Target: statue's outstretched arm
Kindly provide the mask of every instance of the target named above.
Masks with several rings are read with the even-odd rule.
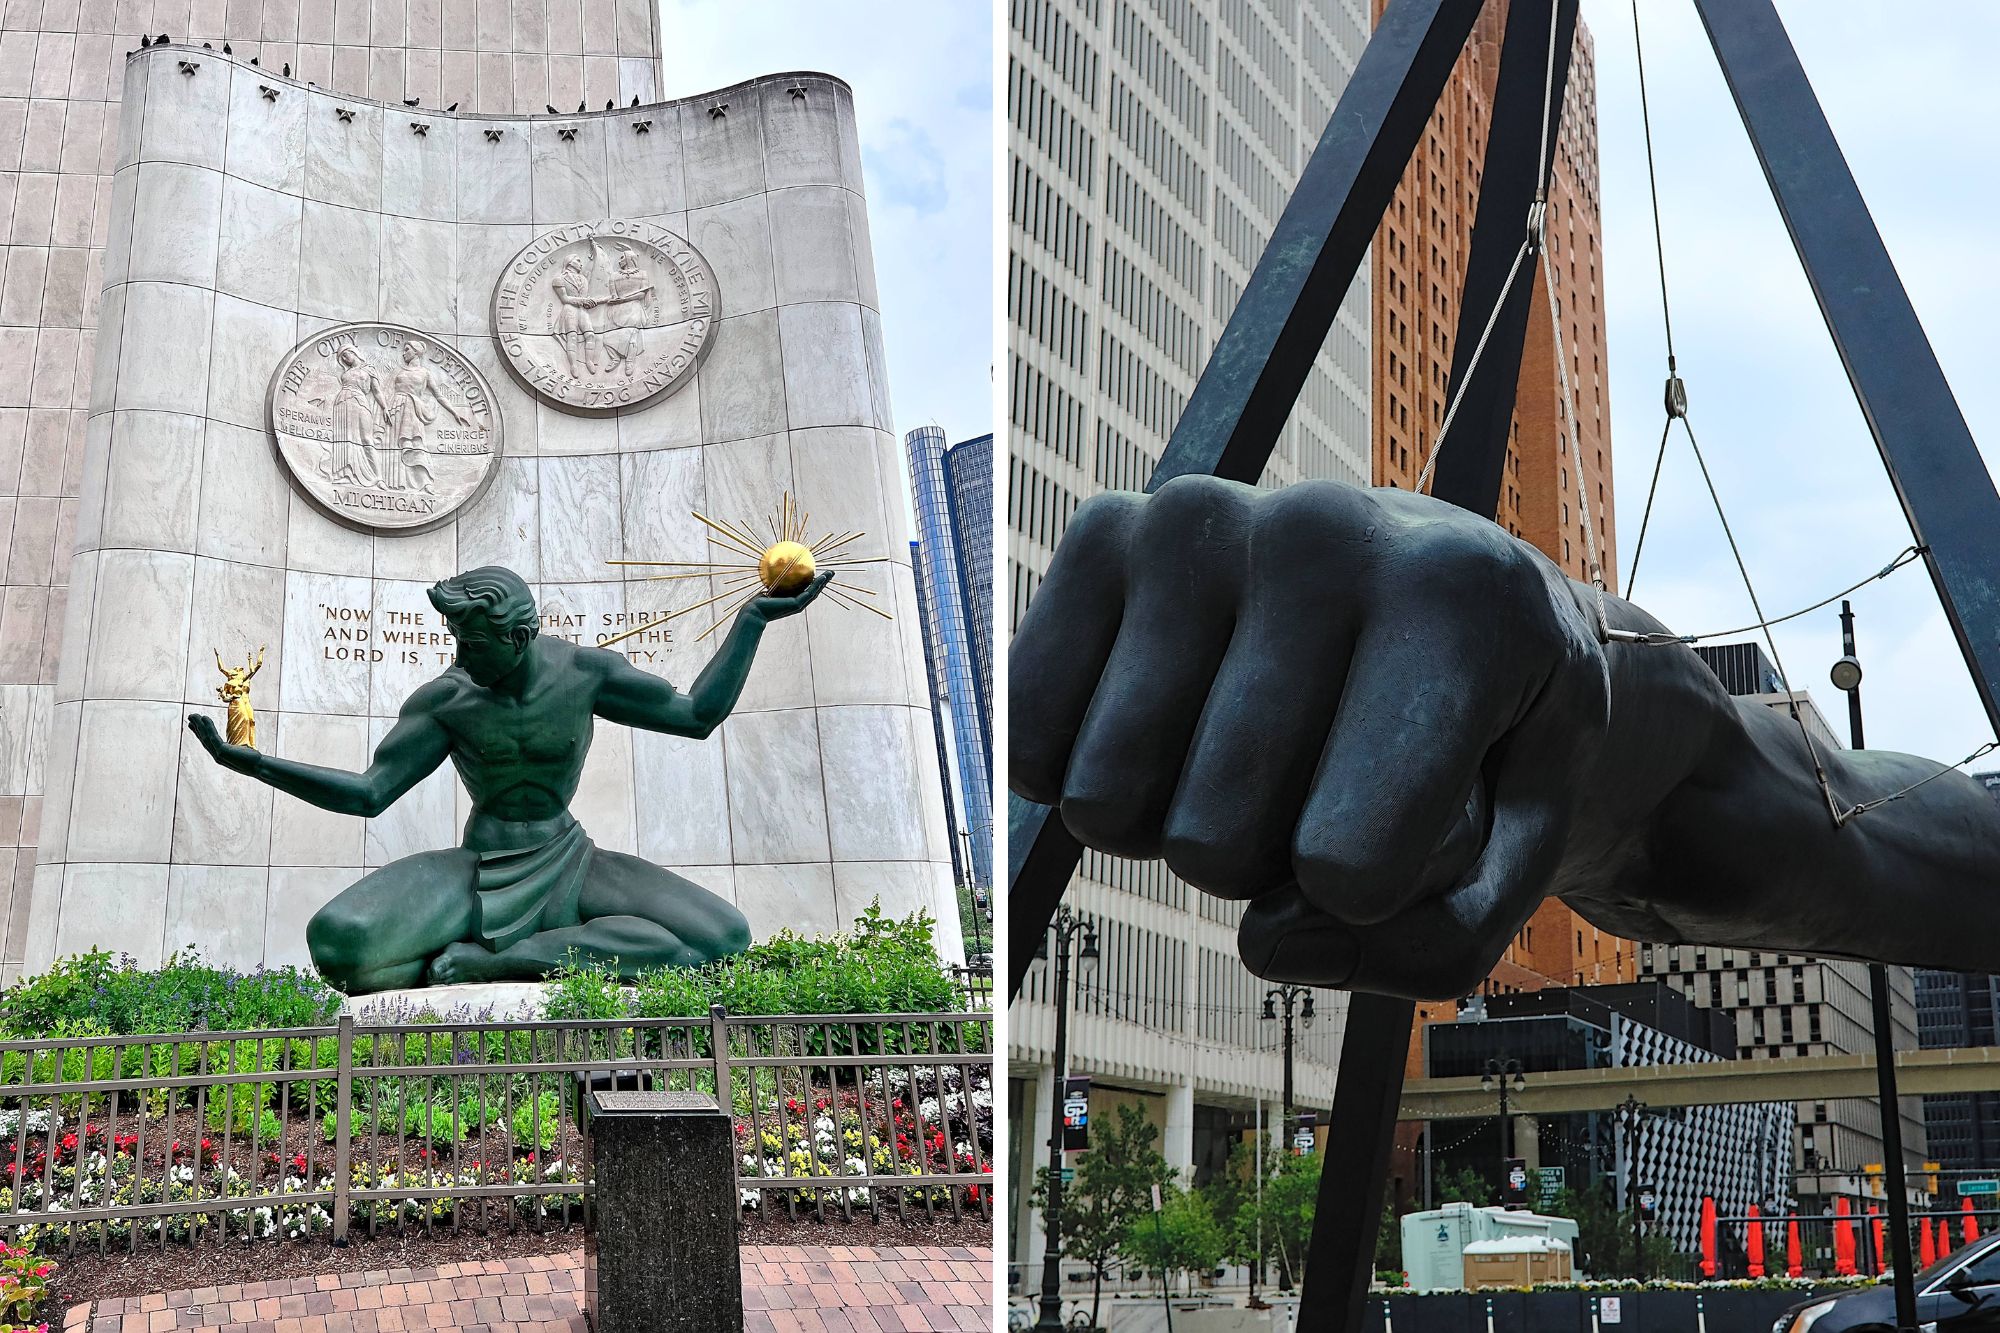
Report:
[[[187,724],[216,762],[326,810],[368,817],[379,815],[442,763],[449,753],[449,737],[431,711],[453,687],[441,680],[420,688],[405,703],[395,725],[377,747],[369,768],[360,774],[271,756],[249,747],[228,745],[207,715],[190,715]]]
[[[1986,968],[1999,951],[2000,807],[1964,776],[1952,774],[1836,828],[1793,720],[1761,703],[1731,698],[1691,650],[1600,641],[1595,594],[1494,524],[1426,496],[1311,481],[1273,491],[1189,476],[1148,497],[1108,493],[1079,508],[1010,650],[1010,782],[1023,797],[1053,805],[1083,844],[1123,857],[1160,858],[1199,889],[1248,901],[1238,940],[1247,965],[1268,978],[1436,999],[1471,993],[1543,899],[1557,893],[1598,924],[1636,939],[1692,941]],[[1878,798],[1938,771],[1927,760],[1819,746],[1829,781],[1843,804]],[[1662,629],[1636,605],[1606,599],[1612,628]]]
[[[688,691],[679,691],[661,678],[633,667],[622,654],[609,650],[593,655],[604,672],[595,707],[596,716],[624,725],[698,739],[706,738],[731,713],[746,683],[765,624],[804,611],[833,575],[821,572],[802,592],[790,597],[767,596],[754,599],[739,611],[724,641]]]

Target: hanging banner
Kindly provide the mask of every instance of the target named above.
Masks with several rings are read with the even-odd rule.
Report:
[[[1316,1148],[1316,1113],[1303,1113],[1298,1116],[1298,1123],[1292,1139],[1292,1145],[1295,1155],[1303,1156],[1312,1154]]]
[[[1504,1164],[1505,1168],[1503,1180],[1502,1201],[1504,1206],[1513,1208],[1526,1206],[1529,1174],[1525,1159],[1519,1158],[1508,1158]]]
[[[1642,1182],[1637,1189],[1637,1206],[1639,1219],[1643,1222],[1655,1222],[1658,1218],[1659,1191],[1656,1185]]]
[[[1087,1076],[1072,1076],[1065,1077],[1063,1109],[1063,1150],[1067,1152],[1079,1152],[1088,1150],[1088,1115],[1090,1080]]]

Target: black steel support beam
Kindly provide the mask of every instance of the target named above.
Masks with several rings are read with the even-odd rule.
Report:
[[[1432,493],[1490,518],[1498,513],[1508,440],[1533,296],[1540,283],[1534,254],[1524,258],[1510,288],[1506,281],[1527,232],[1527,220],[1538,190],[1546,187],[1555,154],[1577,13],[1576,0],[1555,3],[1554,61],[1550,63],[1551,0],[1518,0],[1509,7],[1460,306],[1446,403],[1450,403],[1474,368],[1471,359],[1503,287],[1508,293],[1453,420],[1447,448],[1437,460]],[[1543,144],[1545,105],[1548,157],[1535,169]]]
[[[1529,255],[1510,290],[1474,372],[1470,359],[1526,235],[1530,207],[1545,184],[1564,95],[1576,15],[1576,0],[1514,0],[1509,8],[1454,351],[1453,388],[1474,373],[1433,479],[1433,495],[1488,518],[1498,511],[1509,431],[1537,274]],[[1415,1006],[1407,1000],[1357,993],[1351,997],[1328,1133],[1329,1150],[1340,1153],[1338,1170],[1330,1159],[1322,1173],[1301,1296],[1300,1329],[1357,1331],[1370,1282]],[[1542,160],[1544,107],[1548,114],[1549,159]],[[1550,62],[1551,11],[1555,22],[1555,60]]]
[[[1916,541],[1929,549],[1924,560],[1995,732],[2000,735],[2000,500],[1955,399],[1771,0],[1695,0],[1699,14]]]

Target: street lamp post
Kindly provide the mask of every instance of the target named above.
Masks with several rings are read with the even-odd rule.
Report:
[[[1630,1093],[1620,1105],[1627,1131],[1628,1183],[1629,1204],[1633,1215],[1634,1275],[1643,1278],[1643,1219],[1640,1201],[1638,1135],[1639,1117],[1646,1105]]]
[[[1526,1087],[1523,1066],[1519,1060],[1511,1058],[1487,1060],[1485,1070],[1481,1076],[1481,1089],[1488,1092],[1498,1091],[1502,1142],[1502,1166],[1504,1174],[1506,1161],[1514,1156],[1514,1132],[1509,1110],[1510,1090],[1520,1090]]]
[[[1869,972],[1880,1107],[1883,1124],[1885,1182],[1888,1199],[1898,1333],[1915,1333],[1917,1323],[1908,1211],[1888,979],[1885,965],[1871,962]],[[1854,617],[1850,601],[1843,600],[1841,614],[1843,655],[1831,670],[1832,683],[1847,694],[1851,745],[1856,751],[1865,747],[1860,695],[1862,672],[1855,648]]]
[[[1270,1022],[1279,1018],[1278,1007],[1282,1006],[1283,1087],[1282,1092],[1283,1121],[1280,1138],[1289,1148],[1294,1130],[1294,1025],[1295,1013],[1302,1026],[1310,1028],[1315,1017],[1314,998],[1309,988],[1290,984],[1268,991],[1264,998],[1262,1019]]]
[[[1279,1018],[1278,1007],[1282,1005],[1282,1032],[1283,1070],[1281,1143],[1286,1150],[1291,1149],[1295,1126],[1294,1097],[1294,1012],[1303,1026],[1310,1027],[1315,1017],[1314,998],[1308,987],[1287,984],[1268,991],[1264,999],[1262,1019],[1270,1022]],[[1289,1263],[1280,1263],[1280,1292],[1291,1290],[1291,1271]],[[1262,1171],[1262,1144],[1259,1144],[1258,1171]]]
[[[1039,1318],[1035,1330],[1063,1330],[1060,1287],[1061,1227],[1065,1084],[1067,1077],[1067,1031],[1071,945],[1081,938],[1076,961],[1081,965],[1093,963],[1100,957],[1094,924],[1063,905],[1049,928],[1036,957],[1047,959],[1050,935],[1054,940],[1054,1001],[1056,1013],[1046,1204],[1044,1221],[1045,1255]]]

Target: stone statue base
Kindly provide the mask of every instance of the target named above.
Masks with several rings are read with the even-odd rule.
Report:
[[[404,1024],[426,1015],[445,1022],[530,1021],[542,1018],[548,984],[533,982],[456,984],[388,990],[350,998],[343,1003],[341,1013],[352,1015],[358,1027]]]

